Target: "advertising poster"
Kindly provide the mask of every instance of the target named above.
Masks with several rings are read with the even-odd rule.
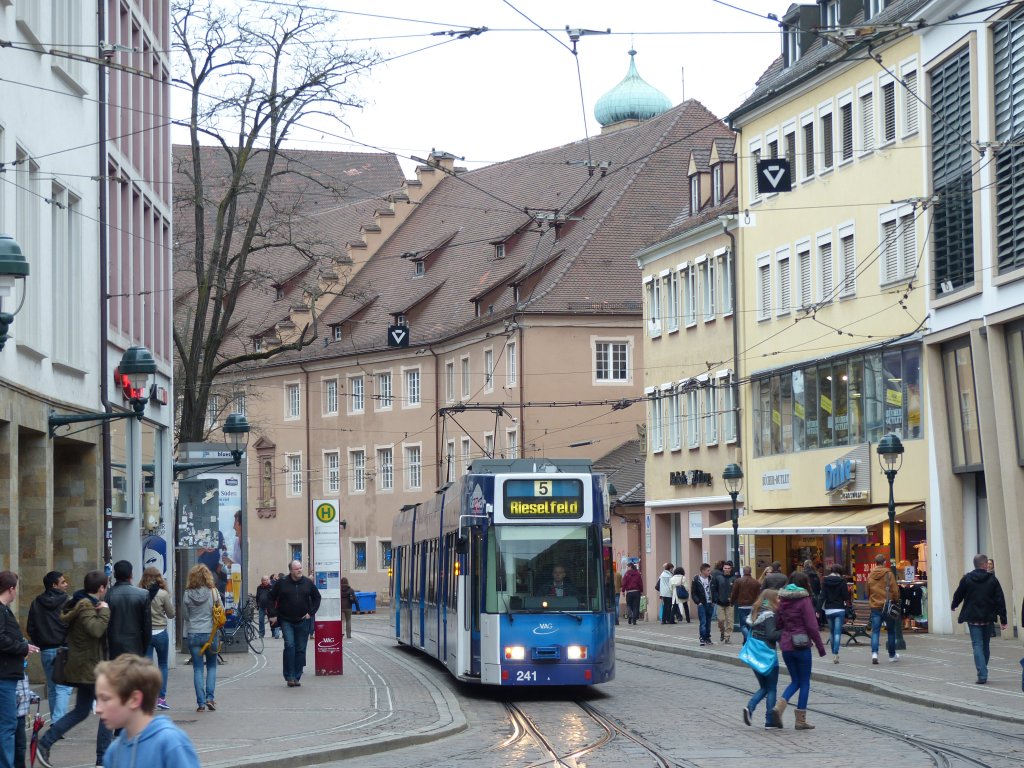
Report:
[[[314,581],[321,594],[321,606],[315,618],[315,675],[320,676],[339,675],[343,673],[342,634],[340,599],[340,580],[341,574],[339,504],[337,500],[313,500],[313,547]]]

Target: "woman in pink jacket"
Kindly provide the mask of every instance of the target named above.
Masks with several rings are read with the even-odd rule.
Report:
[[[807,575],[800,570],[791,574],[786,587],[779,591],[779,607],[776,617],[778,627],[783,631],[779,643],[791,681],[777,702],[774,709],[779,723],[792,695],[799,690],[795,729],[800,730],[815,728],[805,720],[808,700],[812,665],[811,644],[816,646],[819,656],[826,656],[826,651],[819,632],[817,618],[810,596],[810,587]]]

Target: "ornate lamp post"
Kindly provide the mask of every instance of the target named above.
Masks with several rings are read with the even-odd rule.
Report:
[[[730,463],[725,469],[722,476],[732,501],[732,509],[731,516],[733,531],[733,552],[734,574],[740,569],[738,530],[738,521],[737,498],[742,486],[744,474],[741,467],[735,463]]]
[[[876,450],[880,465],[887,479],[889,488],[888,505],[889,531],[890,540],[889,545],[889,552],[890,564],[894,579],[898,582],[898,575],[896,566],[895,521],[894,481],[897,474],[902,465],[902,456],[904,452],[904,447],[899,437],[894,432],[884,436],[878,444]],[[895,625],[895,643],[897,650],[904,650],[906,646],[902,631],[902,617]]]
[[[250,430],[250,426],[245,416],[238,413],[232,413],[227,416],[222,427],[225,437],[225,441],[233,458],[229,461],[182,463],[174,462],[173,471],[175,475],[194,470],[206,470],[228,466],[239,466],[248,444]]]
[[[0,299],[4,299],[14,296],[16,281],[26,279],[29,274],[29,265],[16,241],[10,235],[0,235]],[[8,338],[9,327],[20,308],[21,304],[13,313],[0,310],[0,350],[2,350]],[[22,295],[22,303],[26,294],[23,288]]]

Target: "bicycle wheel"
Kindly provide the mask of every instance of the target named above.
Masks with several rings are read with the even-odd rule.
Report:
[[[262,655],[264,648],[264,638],[259,634],[257,625],[252,622],[247,622],[243,625],[246,640],[251,650],[258,655]]]

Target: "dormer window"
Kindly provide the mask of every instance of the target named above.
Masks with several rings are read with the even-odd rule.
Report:
[[[515,284],[512,288],[513,294],[513,300],[517,305],[520,301],[520,286]]]
[[[254,349],[255,352],[259,352],[263,351],[263,340],[260,336],[253,339]]]
[[[721,164],[716,164],[712,170],[713,190],[713,205],[717,206],[722,201],[723,195],[723,187],[724,183],[723,178],[723,168]]]
[[[415,276],[421,276],[425,274],[425,261],[421,260],[417,260],[415,263],[415,270],[414,272]]]
[[[400,313],[393,315],[395,325],[402,326],[406,326],[406,316]]]
[[[840,26],[839,5],[839,0],[828,0],[824,5],[822,11],[822,25],[829,31],[834,31]]]
[[[788,24],[785,35],[786,61],[786,67],[791,66],[797,62],[800,58],[801,53],[800,46],[800,30],[796,22]]]
[[[339,323],[339,325],[335,325],[332,329],[333,341],[342,341],[342,327]]]
[[[496,260],[505,259],[505,243],[494,243],[494,257]]]
[[[886,4],[886,0],[866,0],[865,7],[865,20],[872,19],[883,11]]]
[[[275,290],[276,292],[275,296],[276,300],[284,300],[284,288],[281,286],[275,286]]]
[[[481,317],[481,312],[482,302],[477,300],[474,304],[474,317]]]
[[[699,174],[694,174],[690,179],[690,211],[691,215],[697,214],[700,210],[700,178]]]

